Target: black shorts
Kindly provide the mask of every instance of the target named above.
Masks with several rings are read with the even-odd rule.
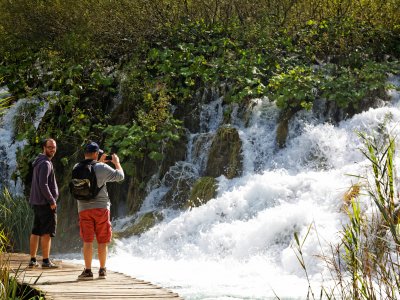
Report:
[[[50,204],[44,205],[33,205],[34,215],[34,221],[32,230],[32,234],[40,236],[48,233],[51,237],[54,237],[56,233],[57,217],[56,211],[51,209]]]

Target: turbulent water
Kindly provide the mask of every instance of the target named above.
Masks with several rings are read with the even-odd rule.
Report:
[[[390,91],[391,101],[387,106],[366,111],[335,126],[315,119],[311,113],[299,113],[290,124],[289,138],[285,149],[277,150],[274,144],[278,109],[266,99],[257,99],[249,124],[245,127],[239,119],[232,124],[238,129],[243,144],[244,166],[244,176],[230,180],[222,176],[218,180],[219,184],[217,197],[203,206],[179,213],[165,211],[166,219],[161,223],[139,237],[132,237],[117,241],[108,263],[109,269],[118,271],[153,282],[177,292],[186,299],[271,299],[277,296],[281,299],[306,299],[308,284],[305,274],[294,252],[294,233],[297,232],[301,240],[309,233],[302,248],[307,270],[314,292],[319,295],[321,285],[329,286],[329,276],[326,263],[317,256],[330,253],[329,247],[339,241],[339,232],[347,219],[342,211],[343,197],[346,190],[358,180],[348,174],[365,175],[369,170],[369,164],[359,149],[364,146],[356,133],[360,131],[370,135],[378,135],[384,126],[394,137],[400,133],[400,114],[399,93]],[[211,126],[203,126],[205,132],[192,136],[189,151],[198,138],[214,132],[221,118],[220,99],[205,107]],[[147,198],[143,210],[154,208],[163,190],[162,185]],[[190,152],[185,163],[193,166],[187,170],[200,169],[205,159]],[[118,220],[114,226],[122,226],[126,220]]]
[[[14,180],[12,179],[17,165],[16,157],[18,151],[23,149],[26,144],[26,140],[18,140],[15,128],[19,126],[17,122],[30,123],[36,128],[37,128],[48,107],[48,103],[42,102],[36,98],[25,98],[19,100],[6,111],[3,116],[0,116],[0,188],[7,186],[11,193],[17,195],[22,195],[23,191],[21,179]],[[8,89],[4,87],[0,89],[0,97],[8,97]],[[50,92],[47,96],[51,94]]]
[[[343,195],[357,179],[348,174],[365,175],[369,168],[369,164],[360,151],[363,145],[358,136],[358,130],[374,136],[384,128],[394,136],[400,133],[400,108],[399,93],[390,90],[391,101],[387,106],[366,111],[335,126],[316,119],[312,113],[303,112],[296,115],[290,124],[288,141],[285,149],[277,149],[274,142],[277,123],[278,109],[266,99],[256,99],[250,119],[246,123],[238,118],[234,109],[232,116],[243,144],[244,170],[242,177],[229,180],[222,176],[218,178],[218,195],[203,206],[182,212],[165,209],[163,221],[142,235],[119,240],[113,245],[107,265],[109,269],[125,273],[157,284],[178,293],[185,299],[286,299],[305,299],[308,291],[308,281],[294,251],[294,234],[298,233],[301,241],[309,232],[302,249],[309,278],[315,293],[319,293],[321,285],[329,285],[329,276],[326,263],[318,256],[329,253],[329,247],[339,241],[339,232],[347,219],[342,211]],[[201,132],[190,136],[187,159],[173,167],[170,172],[191,178],[199,177],[206,164],[206,155],[210,145],[210,138],[215,132],[222,120],[223,110],[220,97],[203,108]],[[154,209],[168,189],[164,182],[154,184],[142,208],[142,212]],[[123,228],[129,222],[129,218],[114,221],[115,230]],[[0,148],[10,143],[10,137],[6,136],[7,140],[1,140]],[[73,261],[82,263],[81,255]]]

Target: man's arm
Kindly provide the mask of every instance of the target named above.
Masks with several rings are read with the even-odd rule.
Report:
[[[116,170],[121,170],[123,173],[123,170],[120,164],[119,157],[115,154],[113,154],[112,157],[112,161],[111,161],[114,165]]]
[[[124,172],[120,164],[119,157],[116,155],[118,154],[114,154],[113,153],[111,162],[115,165],[115,169],[106,164],[105,163],[104,167],[107,171],[107,175],[104,176],[102,182],[106,183],[107,182],[115,182],[122,181],[124,178]],[[100,159],[99,161],[104,163],[105,162],[105,154],[103,154]],[[99,180],[99,175],[98,178]]]
[[[52,170],[50,163],[46,162],[43,162],[39,167],[38,173],[39,181],[38,179],[39,188],[43,197],[48,201],[51,206],[56,205],[56,200],[53,196],[50,190],[48,182],[48,179],[51,174]]]

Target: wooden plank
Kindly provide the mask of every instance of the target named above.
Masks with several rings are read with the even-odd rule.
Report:
[[[78,281],[77,276],[83,271],[83,266],[73,264],[69,264],[61,261],[54,261],[61,266],[56,269],[28,268],[29,255],[18,253],[6,254],[1,258],[8,260],[12,272],[19,282],[27,284],[34,288],[43,292],[46,300],[87,299],[108,299],[119,300],[131,299],[146,300],[157,299],[166,300],[171,299],[176,300],[183,299],[178,294],[148,282],[131,277],[118,272],[107,271],[107,279],[97,279],[98,268],[93,268],[94,279],[86,281]]]

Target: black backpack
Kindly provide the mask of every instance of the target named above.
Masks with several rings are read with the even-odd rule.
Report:
[[[95,198],[101,189],[104,185],[100,187],[97,186],[97,180],[96,175],[94,169],[94,165],[99,162],[93,160],[85,160],[80,162],[73,168],[72,173],[72,177],[71,181],[69,185],[70,191],[73,197],[77,200],[91,200]]]

